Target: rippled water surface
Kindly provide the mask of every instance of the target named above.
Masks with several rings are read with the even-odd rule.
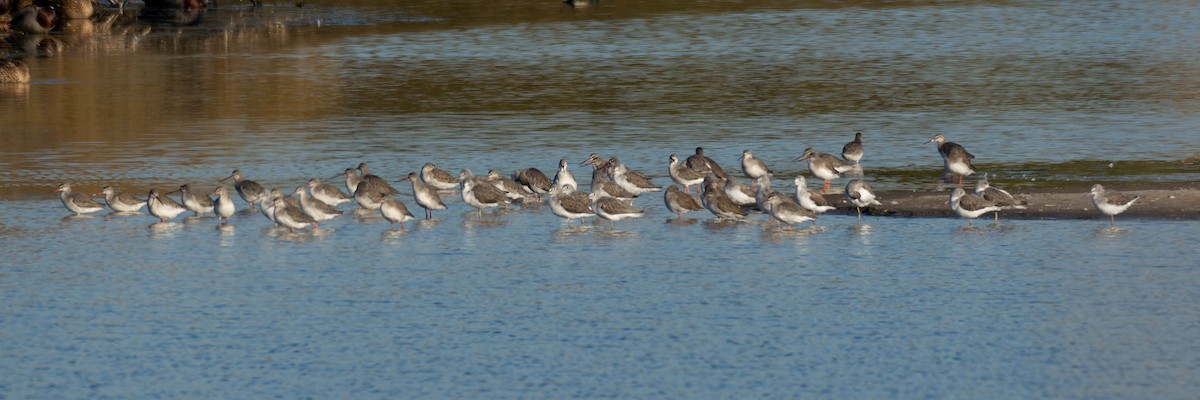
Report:
[[[62,181],[90,193],[107,184],[138,193],[182,185],[213,186],[235,168],[268,187],[293,188],[313,176],[325,178],[365,160],[375,173],[395,181],[429,160],[451,171],[537,167],[552,174],[559,157],[578,163],[592,152],[615,156],[665,183],[667,156],[701,147],[732,170],[742,149],[751,149],[782,177],[807,172],[805,164],[789,162],[808,146],[834,154],[859,130],[866,136],[866,176],[882,189],[934,189],[941,163],[928,137],[940,132],[974,152],[978,169],[1008,187],[1200,180],[1200,41],[1200,8],[1187,1],[626,2],[602,0],[579,8],[548,1],[445,2],[269,4],[260,11],[225,3],[197,25],[181,27],[115,18],[71,25],[45,37],[6,36],[0,55],[23,57],[35,81],[0,88],[0,363],[0,398],[463,397],[1192,398],[1200,389],[1196,229],[1192,222],[1117,219],[1117,230],[1100,220],[980,222],[969,228],[957,219],[898,219],[825,215],[813,226],[786,232],[755,215],[748,223],[713,223],[706,214],[671,222],[657,195],[636,201],[649,215],[615,225],[566,226],[543,205],[477,215],[453,195],[448,209],[397,234],[375,215],[346,215],[309,234],[278,232],[257,212],[239,214],[222,230],[211,217],[157,224],[147,215],[69,218],[52,191]]]

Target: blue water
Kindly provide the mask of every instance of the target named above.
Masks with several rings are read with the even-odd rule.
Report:
[[[51,201],[2,202],[5,266],[0,273],[0,392],[12,398],[179,397],[615,397],[1028,398],[1032,397],[1189,398],[1200,388],[1194,374],[1200,363],[1200,309],[1194,226],[1188,222],[1120,220],[1115,231],[1103,220],[1017,221],[969,227],[956,218],[905,219],[866,217],[861,227],[849,216],[827,215],[816,226],[784,231],[756,217],[746,224],[722,224],[699,220],[666,224],[666,212],[654,206],[647,217],[604,226],[566,227],[543,206],[478,216],[457,201],[433,223],[409,224],[404,234],[391,234],[387,224],[373,216],[348,216],[324,224],[320,234],[277,232],[259,213],[235,215],[232,228],[218,230],[212,217],[152,226],[149,215],[61,219],[66,211]]]
[[[543,205],[478,215],[451,195],[435,221],[412,222],[395,234],[378,216],[349,214],[297,235],[275,229],[257,212],[240,214],[220,230],[212,217],[159,223],[147,215],[69,218],[52,191],[62,181],[90,193],[107,184],[136,194],[188,184],[214,187],[236,167],[269,188],[292,189],[314,176],[323,179],[365,160],[373,173],[395,181],[429,161],[451,171],[537,167],[551,174],[560,157],[576,163],[594,152],[616,157],[666,184],[667,157],[702,146],[730,171],[745,148],[776,170],[776,190],[807,166],[789,161],[809,146],[834,154],[861,129],[866,139],[866,178],[887,190],[936,190],[941,161],[928,138],[940,132],[974,152],[979,168],[1010,189],[1035,180],[1043,187],[1094,181],[1116,189],[1134,180],[1192,181],[1200,149],[1199,10],[1191,1],[927,2],[600,2],[579,10],[549,0],[431,1],[390,4],[270,4],[258,12],[225,5],[196,27],[118,25],[97,35],[51,33],[64,47],[53,58],[22,54],[29,41],[8,36],[0,56],[25,55],[35,83],[0,89],[0,337],[0,398],[747,398],[1194,398],[1200,391],[1200,280],[1195,222],[1117,217],[1115,230],[1105,220],[979,221],[968,228],[961,219],[822,216],[816,225],[785,232],[758,214],[745,223],[715,223],[705,211],[671,223],[657,195],[637,200],[648,216],[616,223],[566,226]],[[572,167],[582,183],[589,172]]]

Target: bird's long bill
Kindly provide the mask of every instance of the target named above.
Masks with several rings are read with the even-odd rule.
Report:
[[[183,190],[181,189],[177,189],[177,190],[165,193],[169,195],[170,194],[180,193]]]
[[[799,157],[793,159],[792,161],[795,162],[806,160],[810,158],[811,158],[812,154],[806,154]]]
[[[342,172],[337,174],[327,179],[334,179],[341,176],[344,176],[348,173],[345,171]]]
[[[582,166],[591,164],[593,163],[593,159],[591,158],[589,158],[579,163],[578,166]]]
[[[235,175],[231,175],[225,178],[220,180],[219,182],[223,182],[228,181],[228,180],[233,178],[234,176]]]

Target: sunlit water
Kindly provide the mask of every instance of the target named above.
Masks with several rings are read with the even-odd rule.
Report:
[[[733,171],[742,149],[751,149],[786,181],[807,168],[790,160],[809,146],[833,154],[860,129],[866,137],[867,178],[884,189],[933,189],[941,163],[928,137],[941,132],[975,152],[978,167],[1008,187],[1089,182],[1197,180],[1200,43],[1199,10],[1189,2],[840,2],[679,3],[602,1],[577,10],[551,1],[432,2],[401,5],[271,5],[259,13],[226,6],[195,27],[130,26],[94,36],[52,35],[65,45],[54,58],[27,58],[36,82],[26,87],[0,86],[0,135],[0,345],[0,398],[495,397],[1193,398],[1200,366],[1196,232],[1192,223],[1117,218],[1117,230],[1103,220],[978,222],[967,229],[963,220],[822,216],[816,225],[785,232],[756,215],[747,223],[714,223],[702,212],[672,223],[657,194],[637,201],[649,215],[616,223],[566,226],[543,205],[478,215],[451,195],[435,221],[412,222],[395,234],[379,216],[348,214],[312,233],[280,232],[257,212],[240,214],[221,230],[212,217],[159,223],[147,215],[70,218],[51,191],[64,180],[89,193],[110,184],[131,192],[216,184],[236,167],[266,186],[290,189],[366,160],[374,173],[396,180],[430,160],[451,171],[537,167],[551,175],[560,157],[578,163],[593,151],[616,157],[665,183],[668,155],[688,155],[698,145]],[[9,38],[7,51],[28,57],[29,40]]]

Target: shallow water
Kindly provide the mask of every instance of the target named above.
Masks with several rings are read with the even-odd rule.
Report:
[[[1101,221],[1020,221],[966,228],[960,219],[886,219],[824,215],[817,226],[782,232],[759,216],[744,224],[712,223],[704,214],[671,224],[658,196],[637,200],[649,216],[604,226],[567,227],[543,205],[478,216],[451,196],[448,210],[393,234],[379,217],[349,215],[322,225],[319,234],[277,232],[257,212],[235,216],[232,226],[219,231],[212,217],[157,224],[148,215],[68,218],[52,189],[65,180],[88,192],[110,184],[132,192],[216,183],[236,167],[267,187],[291,188],[366,160],[374,173],[396,180],[430,160],[451,171],[537,167],[552,174],[559,158],[580,162],[591,152],[614,155],[664,184],[669,153],[688,154],[698,145],[732,171],[742,149],[750,148],[783,178],[806,172],[805,164],[789,162],[808,146],[834,154],[859,130],[867,137],[866,175],[878,189],[934,189],[941,164],[929,137],[940,131],[974,152],[979,172],[1010,188],[1146,181],[1193,181],[1200,178],[1200,84],[1191,73],[1200,67],[1200,12],[1189,2],[638,2],[602,1],[577,9],[548,0],[274,5],[253,12],[236,3],[211,13],[196,27],[117,21],[107,28],[50,34],[61,47],[53,57],[33,57],[38,38],[8,37],[3,52],[26,57],[36,81],[27,86],[0,86],[0,256],[0,397],[672,397],[986,397],[1189,398],[1198,390],[1196,239],[1193,223],[1120,219],[1114,231]]]
[[[382,219],[346,217],[322,225],[322,233],[291,235],[273,230],[258,213],[234,216],[232,228],[217,231],[213,217],[152,226],[148,215],[61,219],[64,212],[41,201],[3,201],[6,266],[0,278],[3,392],[18,398],[45,395],[72,397],[416,396],[421,397],[720,397],[741,395],[827,397],[1134,397],[1187,398],[1199,389],[1193,375],[1199,362],[1196,258],[1192,223],[1128,220],[1112,231],[1104,221],[1024,221],[968,227],[959,219],[865,218],[863,227],[847,216],[823,216],[818,226],[785,231],[761,221],[723,225],[704,220],[666,223],[666,213],[652,206],[648,217],[599,226],[567,227],[542,206],[486,214],[482,220],[456,202],[434,222],[408,223],[406,233],[391,233]]]

